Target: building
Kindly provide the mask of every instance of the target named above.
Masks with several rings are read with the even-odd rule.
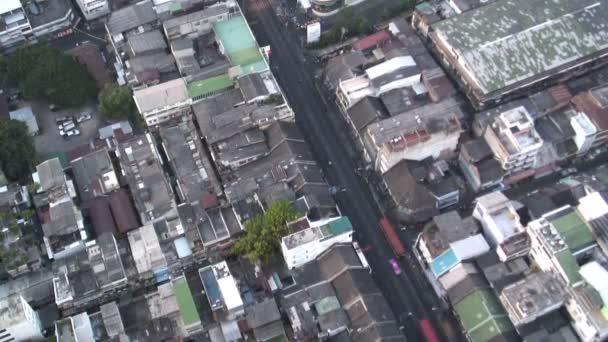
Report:
[[[555,277],[549,273],[536,272],[532,273],[522,280],[513,283],[501,290],[499,298],[511,320],[514,326],[518,327],[522,325],[530,323],[543,316],[547,315],[563,306],[566,300],[566,291]]]
[[[50,35],[56,32],[70,28],[74,19],[74,14],[70,1],[61,0],[42,2],[28,2],[27,7],[24,7],[20,0],[5,0],[0,6],[0,16],[3,24],[0,27],[0,49],[12,49],[22,45],[27,45],[37,43],[39,38]]]
[[[480,107],[501,101],[508,97],[522,95],[532,87],[572,76],[594,67],[604,64],[608,43],[604,37],[606,30],[602,23],[606,20],[606,3],[592,0],[578,2],[574,5],[564,0],[549,4],[541,0],[529,1],[519,0],[515,1],[499,0],[433,24],[430,36],[441,61],[455,73],[474,105]],[[531,8],[542,9],[538,12],[531,12]],[[572,27],[582,27],[578,31]]]
[[[573,326],[582,341],[595,341],[604,340],[608,335],[608,321],[605,314],[608,303],[607,295],[606,282],[608,279],[608,272],[605,267],[601,265],[596,261],[592,261],[581,266],[580,273],[586,285],[573,289],[574,294],[571,299],[567,304],[567,309],[574,319]]]
[[[492,151],[484,139],[474,139],[461,144],[458,162],[469,185],[476,192],[501,185],[504,177],[504,172],[499,162],[495,159]]]
[[[305,216],[304,221],[308,227],[286,236],[281,239],[281,249],[288,268],[293,269],[313,260],[322,253],[333,245],[339,243],[351,243],[353,231],[352,225],[347,217],[336,217],[318,221],[310,222]]]
[[[80,45],[66,51],[70,55],[74,57],[78,63],[86,69],[96,82],[98,89],[102,89],[111,82],[110,76],[106,66],[106,62],[98,46],[92,43],[81,43]]]
[[[96,197],[104,195],[120,188],[120,185],[107,149],[103,148],[92,152],[81,157],[76,158],[70,162],[80,197],[83,203]]]
[[[145,279],[156,277],[156,281],[161,281],[166,279],[168,268],[167,262],[164,255],[155,230],[153,224],[148,224],[128,233],[128,240],[139,277]]]
[[[235,320],[245,314],[243,303],[237,283],[231,273],[227,263],[224,261],[199,269],[199,274],[203,284],[207,298],[211,307],[212,311],[222,313],[221,317],[225,320]]]
[[[39,133],[39,129],[35,115],[32,111],[31,107],[26,107],[13,111],[9,112],[10,119],[20,121],[26,124],[30,135],[36,135]]]
[[[108,0],[77,0],[76,2],[80,8],[86,20],[91,20],[99,18],[106,15],[110,13],[111,9]]]
[[[277,304],[274,298],[267,298],[262,301],[257,303],[252,306],[246,308],[246,318],[247,324],[253,331],[254,336],[256,340],[261,342],[266,341],[281,340],[287,340],[287,338],[281,318],[281,314],[278,309]]]
[[[530,239],[525,229],[521,223],[519,215],[516,211],[511,201],[501,192],[493,192],[477,198],[475,207],[473,213],[473,217],[481,223],[486,238],[490,244],[496,251],[501,261],[504,262],[519,257],[527,255],[531,248]]]
[[[452,301],[452,305],[469,340],[473,342],[479,342],[497,340],[519,340],[516,334],[507,314],[498,299],[489,288],[480,288],[473,286],[468,286],[468,292],[457,301]]]
[[[452,175],[448,165],[445,161],[432,162],[428,159],[421,162],[402,160],[383,174],[383,186],[392,200],[392,205],[397,216],[403,221],[426,221],[434,216],[441,210],[456,204],[460,201],[460,189],[456,177]]]
[[[191,334],[202,331],[203,327],[194,302],[191,291],[185,277],[183,276],[171,280],[174,292],[181,319],[183,323],[183,329],[185,332],[185,336],[189,336]]]
[[[78,309],[84,309],[102,303],[109,298],[114,298],[120,295],[120,290],[125,288],[127,284],[127,279],[124,267],[115,237],[110,233],[106,233],[87,243],[86,250],[67,258],[57,261],[53,265],[54,273],[53,284],[54,288],[55,302],[59,308],[73,312]]]
[[[82,313],[59,320],[55,322],[55,336],[57,341],[94,341],[94,334],[91,320],[89,316],[86,312],[82,312]]]
[[[460,123],[460,118],[463,114],[458,103],[451,98],[436,104],[432,104],[408,111],[402,114],[385,119],[372,124],[367,127],[363,140],[366,152],[365,156],[372,164],[374,168],[382,173],[386,172],[402,160],[408,160],[421,161],[430,157],[435,159],[448,155],[456,150],[462,129]]]
[[[495,158],[500,164],[505,173],[505,177],[514,176],[514,178],[518,178],[532,175],[536,162],[536,157],[543,144],[543,140],[536,131],[534,127],[534,122],[525,107],[521,106],[503,112],[495,118],[493,123],[484,130],[483,137],[493,153]]]
[[[122,64],[124,55],[121,55],[120,47],[127,39],[129,34],[134,31],[145,32],[155,26],[158,17],[154,9],[154,4],[149,0],[145,0],[136,3],[132,5],[113,12],[108,19],[105,25],[106,31],[108,34],[116,55],[117,61]]]
[[[358,4],[365,0],[332,0],[328,1],[324,0],[315,0],[307,2],[301,2],[307,4],[306,8],[310,7],[313,14],[318,17],[325,17],[334,15],[338,13],[340,9]]]
[[[163,22],[163,28],[165,35],[169,41],[172,41],[179,38],[195,39],[204,34],[211,32],[213,29],[213,24],[218,21],[227,20],[231,4],[229,3],[218,3],[196,12],[171,18]]]
[[[185,80],[181,78],[180,78],[146,88],[134,91],[133,97],[138,110],[140,114],[145,121],[147,125],[152,126],[159,124],[173,118],[184,114],[190,112],[190,100]]]
[[[14,294],[0,300],[0,332],[1,330],[0,339],[1,342],[17,341],[41,341],[45,339],[42,333],[43,328],[38,314],[20,294]]]
[[[352,341],[356,342],[389,340],[404,341],[387,302],[374,282],[366,267],[367,261],[363,261],[350,244],[334,244],[314,260],[292,270],[295,284],[283,290],[280,302],[287,315],[296,338],[306,340],[319,340],[333,337],[348,330]]]
[[[584,113],[593,124],[596,130],[594,136],[591,148],[596,148],[604,145],[608,139],[608,86],[601,86],[583,93],[575,95],[572,100],[573,105],[578,113]]]
[[[161,165],[162,162],[153,138],[149,133],[144,136],[137,136],[121,143],[118,147],[116,152],[119,158],[122,171],[129,185],[135,206],[140,216],[140,220],[144,224],[166,216],[171,217],[177,216],[175,200],[171,186],[166,178]]]
[[[40,184],[40,188],[34,199],[36,203],[36,197],[40,197],[40,203],[37,203],[37,208],[40,213],[45,244],[48,257],[52,259],[60,259],[74,254],[84,250],[85,242],[88,238],[84,225],[82,214],[74,203],[73,199],[76,195],[73,182],[67,180],[58,157],[41,163],[36,167],[37,171],[34,175],[34,180]]]
[[[193,205],[198,205],[209,196],[218,196],[222,194],[222,189],[221,184],[215,175],[215,171],[203,146],[196,128],[190,117],[184,117],[178,124],[169,126],[167,125],[160,127],[159,131],[162,141],[162,145],[176,176],[177,190],[180,200],[185,203],[189,203]]]

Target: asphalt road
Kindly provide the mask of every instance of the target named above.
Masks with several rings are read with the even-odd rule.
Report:
[[[417,327],[418,319],[426,318],[430,319],[438,335],[444,341],[457,341],[463,339],[462,335],[447,335],[439,321],[439,312],[432,309],[439,306],[437,298],[425,279],[412,253],[403,258],[401,265],[404,272],[399,276],[395,276],[387,261],[394,256],[378,226],[379,219],[382,215],[367,185],[355,174],[356,164],[353,158],[352,143],[348,139],[346,125],[331,119],[341,117],[333,103],[326,103],[315,87],[314,68],[304,57],[300,45],[300,38],[294,30],[288,29],[279,21],[267,0],[245,0],[244,11],[252,24],[252,28],[261,46],[270,45],[272,52],[270,64],[296,115],[296,122],[306,137],[319,162],[323,168],[328,182],[332,185],[345,188],[345,192],[339,192],[336,199],[343,213],[351,219],[355,228],[356,238],[362,246],[371,245],[371,250],[367,255],[375,280],[387,299],[399,322],[405,327],[404,332],[409,341],[424,341]]]

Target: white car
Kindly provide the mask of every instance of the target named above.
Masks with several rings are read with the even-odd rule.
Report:
[[[74,122],[70,122],[72,121],[68,122],[63,125],[63,129],[64,131],[68,131],[74,129],[75,129],[75,126]]]
[[[91,114],[87,112],[83,112],[78,116],[77,121],[78,123],[86,121],[91,119]]]
[[[80,131],[77,129],[73,129],[67,132],[67,136],[78,136],[80,135]]]

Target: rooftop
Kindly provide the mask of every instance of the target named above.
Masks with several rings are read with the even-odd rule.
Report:
[[[21,4],[20,0],[4,0],[0,5],[0,14],[1,14],[17,9],[22,8],[22,4]]]
[[[24,107],[13,111],[9,112],[10,119],[19,121],[23,122],[27,125],[28,131],[32,134],[36,134],[39,130],[35,115],[32,111],[31,107]]]
[[[167,266],[167,263],[159,242],[157,234],[152,224],[148,224],[128,233],[128,239],[133,257],[138,273],[141,274],[152,271],[159,270]]]
[[[226,4],[220,3],[213,6],[206,7],[205,9],[187,14],[171,18],[163,22],[164,29],[168,31],[172,29],[181,25],[186,24],[208,18],[228,13],[229,8]]]
[[[498,299],[489,289],[478,289],[459,302],[454,304],[455,310],[459,315],[461,323],[473,342],[479,342],[490,341],[491,339],[513,330],[512,324]]]
[[[192,82],[187,85],[188,96],[191,98],[197,98],[203,96],[207,96],[231,88],[234,84],[234,82],[228,74],[227,73],[202,80]]]
[[[185,104],[188,99],[188,91],[185,80],[180,78],[134,91],[133,97],[140,113],[145,113],[149,111],[162,110],[168,107]]]
[[[128,37],[128,43],[132,53],[136,55],[147,52],[159,50],[164,50],[167,48],[167,44],[161,31],[157,29]]]
[[[224,48],[224,52],[230,61],[232,66],[240,66],[243,74],[247,74],[251,72],[260,72],[268,69],[268,66],[262,56],[258,48],[257,43],[251,32],[247,23],[244,17],[240,15],[236,15],[229,19],[214,23],[214,29],[217,39]]]
[[[71,161],[71,166],[79,192],[80,197],[83,202],[111,191],[117,189],[119,186],[118,180],[108,153],[107,149],[103,148],[92,152],[84,156]]]
[[[188,326],[198,324],[200,324],[200,318],[197,311],[189,286],[185,278],[183,276],[179,278],[172,281],[175,292],[175,295],[182,319],[185,325]]]
[[[199,274],[203,283],[208,300],[211,306],[212,310],[217,310],[225,308],[227,310],[237,309],[243,306],[243,302],[241,297],[240,292],[227,264],[225,261],[221,261],[221,262],[199,269]]]
[[[487,94],[533,78],[538,78],[548,72],[555,72],[569,63],[587,60],[608,47],[608,26],[604,25],[608,18],[607,2],[594,0],[571,1],[565,0],[500,0],[439,22],[433,25],[436,34],[447,41],[474,75],[482,92]]]
[[[3,323],[3,327],[7,327],[9,326],[16,325],[22,321],[26,320],[26,313],[24,309],[24,301],[26,305],[27,303],[20,294],[14,294],[7,297],[0,299],[0,319]]]
[[[342,216],[342,217],[312,222],[311,223],[312,227],[300,231],[283,237],[283,242],[289,250],[296,247],[316,241],[322,241],[344,233],[352,231],[352,225],[348,217]]]
[[[510,317],[513,324],[517,326],[531,322],[538,317],[556,309],[564,303],[565,291],[557,280],[552,275],[538,272],[529,275],[524,279],[508,286],[503,289],[500,295],[500,299]]]
[[[145,136],[138,136],[124,142],[119,145],[121,167],[123,168],[132,193],[136,208],[142,218],[143,223],[159,218],[169,213],[175,209],[175,202],[171,188],[166,178],[160,163],[158,154],[152,136],[148,134]]]
[[[142,1],[132,5],[113,12],[112,12],[106,25],[110,33],[114,35],[126,32],[136,28],[140,26],[157,20],[157,15],[153,7],[152,1]]]
[[[546,215],[545,217],[557,230],[562,237],[569,248],[575,254],[579,251],[595,244],[595,239],[592,234],[590,228],[580,215],[576,209],[571,207],[566,207]]]

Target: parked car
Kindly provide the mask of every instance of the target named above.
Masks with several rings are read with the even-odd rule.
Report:
[[[73,121],[70,121],[65,123],[64,122],[63,127],[64,131],[68,131],[74,129],[75,127],[75,125]]]
[[[56,123],[58,124],[62,124],[66,121],[68,121],[72,119],[72,117],[68,116],[63,116],[61,117],[57,117],[55,120]]]
[[[82,122],[86,121],[91,119],[91,113],[86,112],[82,112],[78,117],[76,121],[79,123]]]
[[[72,136],[78,136],[80,135],[80,131],[77,129],[73,129],[67,132],[67,136],[71,137]]]
[[[402,272],[401,268],[398,263],[396,259],[395,258],[391,258],[389,261],[390,264],[395,275],[400,275]]]

